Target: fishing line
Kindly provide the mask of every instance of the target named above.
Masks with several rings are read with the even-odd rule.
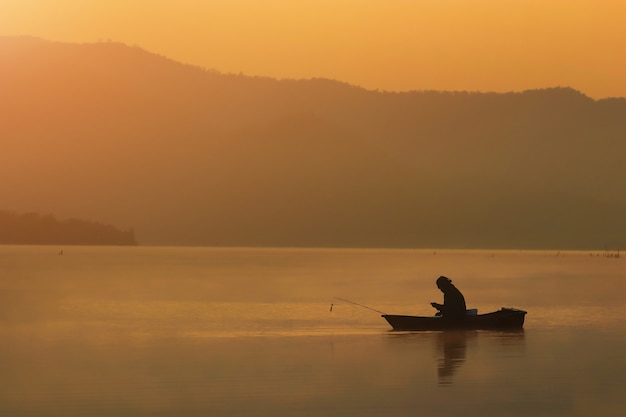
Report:
[[[346,299],[338,297],[334,297],[332,298],[336,299],[365,308],[376,312],[381,314],[386,315],[386,313],[381,311],[362,304]],[[331,305],[331,312],[332,310],[332,303]]]

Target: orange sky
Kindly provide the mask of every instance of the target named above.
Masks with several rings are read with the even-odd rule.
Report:
[[[372,89],[389,90],[433,89],[442,90],[514,91],[555,86],[571,86],[594,98],[626,95],[626,1],[622,0],[0,0],[0,35],[30,35],[58,41],[91,42],[108,39],[134,45],[179,61],[228,72],[284,78],[331,78]]]

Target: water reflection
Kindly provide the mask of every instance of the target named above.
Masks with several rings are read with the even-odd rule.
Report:
[[[525,333],[523,329],[507,331],[466,331],[444,332],[439,333],[437,338],[438,366],[438,385],[450,385],[454,382],[453,377],[466,361],[468,341],[473,347],[470,356],[472,363],[482,364],[482,367],[486,367],[485,361],[510,357],[517,357],[524,356]]]
[[[496,362],[510,358],[519,358],[525,356],[525,334],[523,329],[518,331],[452,331],[430,332],[389,332],[394,354],[405,359],[405,363],[413,363],[405,358],[417,355],[424,357],[431,356],[431,369],[436,372],[436,385],[443,387],[453,385],[458,378],[469,380],[474,379],[491,370]],[[406,371],[417,373],[420,369]]]
[[[454,374],[464,363],[466,358],[467,342],[468,337],[475,337],[475,333],[460,331],[453,331],[451,332],[442,332],[438,334],[436,340],[438,356],[437,366],[438,370],[438,383],[441,385],[447,385],[452,384]]]

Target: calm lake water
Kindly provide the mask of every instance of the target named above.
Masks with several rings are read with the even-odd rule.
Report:
[[[147,247],[70,247],[60,248],[36,246],[0,246],[0,416],[491,416],[626,416],[626,266],[624,258],[606,258],[602,253],[578,252],[386,250],[181,248]],[[439,275],[448,275],[465,295],[468,306],[484,313],[505,306],[528,310],[524,332],[393,332],[378,312],[333,298],[342,297],[390,314],[433,314],[429,302],[443,299],[434,282]]]

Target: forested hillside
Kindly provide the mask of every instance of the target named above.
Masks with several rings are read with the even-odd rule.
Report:
[[[600,249],[626,247],[626,164],[626,99],[620,98],[595,101],[570,88],[553,88],[506,94],[420,91],[402,93],[370,91],[332,80],[279,80],[221,73],[177,63],[137,48],[114,43],[84,44],[53,43],[37,39],[0,37],[0,142],[0,187],[3,191],[0,209],[92,219],[126,229],[133,227],[141,244],[310,246]]]
[[[38,244],[45,245],[49,244],[62,245],[137,245],[133,230],[121,231],[112,226],[78,219],[59,220],[51,215],[43,215],[36,213],[26,213],[22,214],[0,211],[0,244]]]

